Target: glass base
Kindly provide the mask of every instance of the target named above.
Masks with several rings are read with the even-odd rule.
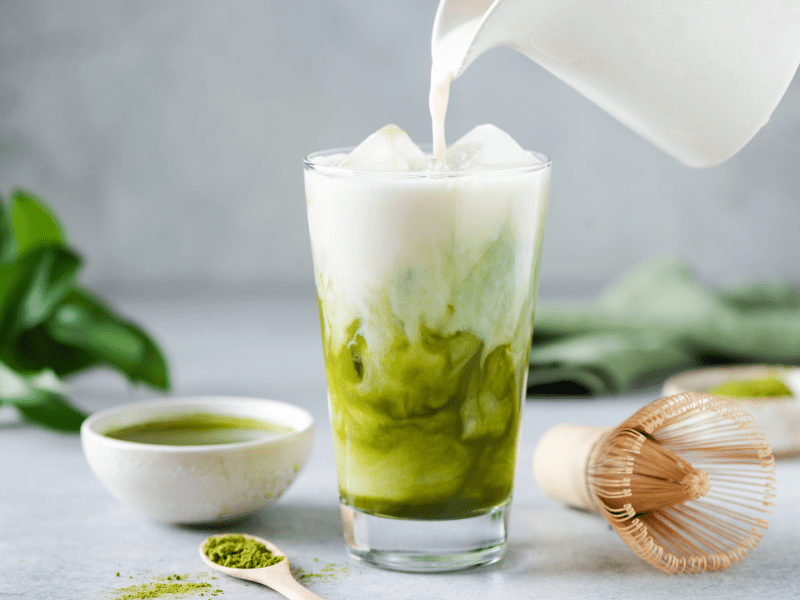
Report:
[[[379,567],[398,571],[427,572],[449,571],[490,564],[500,560],[505,552],[509,510],[508,504],[498,507],[483,515],[463,519],[449,520],[413,520],[382,517],[369,514],[342,504],[341,509],[345,541],[349,552],[353,557]]]

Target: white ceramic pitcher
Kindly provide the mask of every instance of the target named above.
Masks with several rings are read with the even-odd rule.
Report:
[[[493,46],[508,45],[518,50],[567,83],[656,146],[689,166],[704,167],[720,164],[740,150],[768,120],[789,85],[800,62],[800,0],[441,0],[436,16],[433,36],[434,60],[455,79],[476,57]]]

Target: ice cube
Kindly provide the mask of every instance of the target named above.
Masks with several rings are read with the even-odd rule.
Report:
[[[536,164],[540,161],[529,152],[524,149],[508,134],[494,125],[487,124],[476,127],[460,139],[447,150],[447,169],[460,171],[467,170],[482,170],[531,166]]]
[[[415,145],[406,132],[395,125],[387,125],[371,135],[347,155],[337,166],[362,170],[385,171],[420,171],[427,167],[430,161],[419,147]]]

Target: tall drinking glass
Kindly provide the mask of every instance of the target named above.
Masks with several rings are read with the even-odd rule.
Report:
[[[347,150],[314,153],[305,160],[306,201],[314,263],[345,541],[351,554],[372,564],[397,570],[434,571],[457,569],[497,561],[504,553],[526,379],[544,221],[550,181],[550,160],[539,154],[536,166],[467,172],[379,172],[334,166]]]

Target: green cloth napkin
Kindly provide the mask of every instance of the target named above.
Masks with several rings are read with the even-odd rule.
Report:
[[[715,290],[703,285],[688,267],[675,260],[660,260],[644,264],[630,273],[590,304],[540,303],[536,311],[533,341],[529,361],[528,393],[532,394],[561,395],[597,395],[622,393],[647,384],[681,369],[734,362],[800,364],[800,287],[781,283],[761,283],[728,290]]]

